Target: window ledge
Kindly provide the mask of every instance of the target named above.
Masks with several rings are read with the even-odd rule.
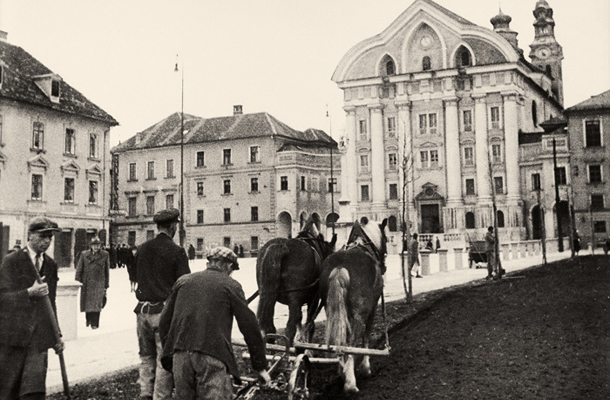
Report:
[[[76,207],[79,205],[76,203],[68,201],[63,201],[65,202],[60,202],[60,205],[65,206],[72,206]]]
[[[88,156],[87,160],[90,161],[101,162],[101,159],[98,157],[94,157]]]
[[[172,176],[165,176],[164,179],[174,179],[177,177],[174,175]]]
[[[30,150],[30,152],[34,152],[38,154],[43,153],[41,154],[46,154],[46,150],[44,149],[39,149],[31,147]]]
[[[147,178],[144,180],[149,181],[153,181],[158,179],[156,178],[152,177],[154,178]]]
[[[249,161],[248,164],[261,164],[261,161]]]
[[[234,194],[232,193],[222,193],[221,196],[226,197],[232,196]]]
[[[206,168],[206,165],[203,165],[199,166],[201,165],[196,165],[195,168],[198,169],[202,169]]]
[[[127,182],[138,182],[138,179],[128,179]]]
[[[78,157],[77,155],[70,153],[64,153],[63,156],[66,157],[77,159]]]
[[[262,192],[258,191],[251,191],[247,193],[251,194],[259,194]]]

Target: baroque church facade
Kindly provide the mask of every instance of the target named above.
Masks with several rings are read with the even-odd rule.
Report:
[[[543,135],[541,122],[560,116],[563,108],[562,51],[554,36],[553,10],[545,0],[536,1],[534,9],[535,33],[528,61],[518,46],[517,33],[510,28],[511,17],[500,12],[491,19],[492,29],[478,26],[430,0],[416,0],[384,31],[357,44],[344,55],[331,78],[343,92],[346,117],[345,136],[341,141],[342,161],[340,222],[348,224],[365,215],[380,220],[388,216],[395,221],[403,221],[403,201],[409,231],[426,235],[443,234],[446,241],[480,238],[494,222],[494,204],[497,210],[497,222],[504,240],[518,240],[534,237],[531,212],[533,205],[526,200],[532,186],[532,173],[548,175],[544,189],[551,194],[554,187],[552,157],[540,161],[521,148],[522,136]],[[559,149],[559,168],[569,171],[567,145]],[[547,214],[547,237],[554,236],[552,212]],[[555,198],[545,196],[545,209],[553,209]]]

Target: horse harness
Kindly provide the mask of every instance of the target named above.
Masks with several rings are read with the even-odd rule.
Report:
[[[349,243],[344,246],[344,250],[349,250],[355,248],[360,248],[369,255],[380,263],[380,268],[382,272],[382,275],[385,274],[386,269],[384,257],[381,256],[378,248],[370,239],[363,230],[360,230],[360,235],[358,236],[362,242],[356,240]]]
[[[322,251],[319,245],[321,238],[316,238],[312,236],[299,236],[295,239],[301,240],[308,244],[314,252],[314,256],[316,265],[321,265],[322,261]],[[300,288],[281,290],[279,290],[275,293],[279,294],[296,292],[301,291],[306,291],[313,288],[317,286],[319,282],[319,278],[312,283],[306,286]]]

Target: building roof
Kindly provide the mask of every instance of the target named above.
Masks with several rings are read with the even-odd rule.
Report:
[[[435,2],[431,0],[421,0],[423,1],[434,7],[448,16],[457,21],[463,24],[468,25],[477,25],[449,10]]]
[[[592,96],[588,99],[569,108],[564,111],[567,113],[582,111],[595,110],[601,109],[610,108],[610,89],[600,94]]]
[[[189,144],[262,137],[274,137],[283,138],[302,145],[314,145],[326,147],[336,147],[336,142],[322,130],[308,129],[302,132],[291,128],[266,112],[261,113],[241,114],[225,117],[205,118],[184,114],[184,143]],[[181,141],[180,133],[181,115],[177,112],[132,137],[126,141],[114,147],[111,152],[118,152],[175,145],[179,145]]]
[[[59,102],[55,103],[48,97],[36,83],[36,79],[46,75],[51,76],[53,72],[20,47],[11,44],[0,39],[0,64],[2,68],[2,84],[0,88],[0,97],[44,107],[58,111],[90,118],[108,123],[112,126],[119,125],[113,117],[97,106],[63,80],[60,81],[60,91]]]

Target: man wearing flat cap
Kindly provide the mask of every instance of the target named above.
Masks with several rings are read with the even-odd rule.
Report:
[[[101,309],[105,306],[106,292],[109,286],[109,278],[110,256],[105,250],[101,250],[101,242],[98,237],[94,237],[90,243],[90,250],[86,250],[82,252],[78,261],[75,276],[75,280],[82,283],[81,291],[80,304],[81,312],[85,312],[86,318],[86,326],[91,326],[92,329],[97,329],[99,325]]]
[[[238,381],[240,376],[230,343],[233,320],[235,318],[248,346],[253,369],[258,372],[261,379],[267,385],[270,380],[266,367],[265,350],[260,328],[255,315],[249,308],[240,283],[230,277],[231,273],[239,268],[236,254],[228,248],[218,247],[208,253],[208,266],[206,270],[181,277],[176,283],[162,313],[159,329],[164,345],[162,361],[163,367],[173,371],[177,398],[184,399],[212,400],[233,398],[231,376]]]
[[[36,400],[45,398],[48,349],[53,348],[58,352],[63,351],[64,345],[62,340],[57,341],[52,322],[57,323],[55,299],[58,278],[57,265],[45,252],[50,246],[54,232],[60,231],[57,224],[46,218],[39,217],[30,222],[27,246],[6,256],[0,267],[0,399],[21,399]],[[54,315],[49,315],[45,300],[46,295],[50,300]],[[37,283],[38,276],[42,277],[43,283]]]
[[[159,318],[165,302],[171,292],[173,285],[180,276],[190,273],[188,258],[184,249],[173,242],[180,216],[179,210],[172,208],[160,211],[154,216],[153,220],[157,225],[159,233],[156,237],[142,244],[139,248],[134,261],[134,273],[137,283],[136,296],[139,302],[134,311],[137,315],[137,331],[141,363],[139,373],[140,399],[153,400],[162,400],[171,399],[173,384],[172,374],[161,367],[160,359],[162,346],[159,334]]]

